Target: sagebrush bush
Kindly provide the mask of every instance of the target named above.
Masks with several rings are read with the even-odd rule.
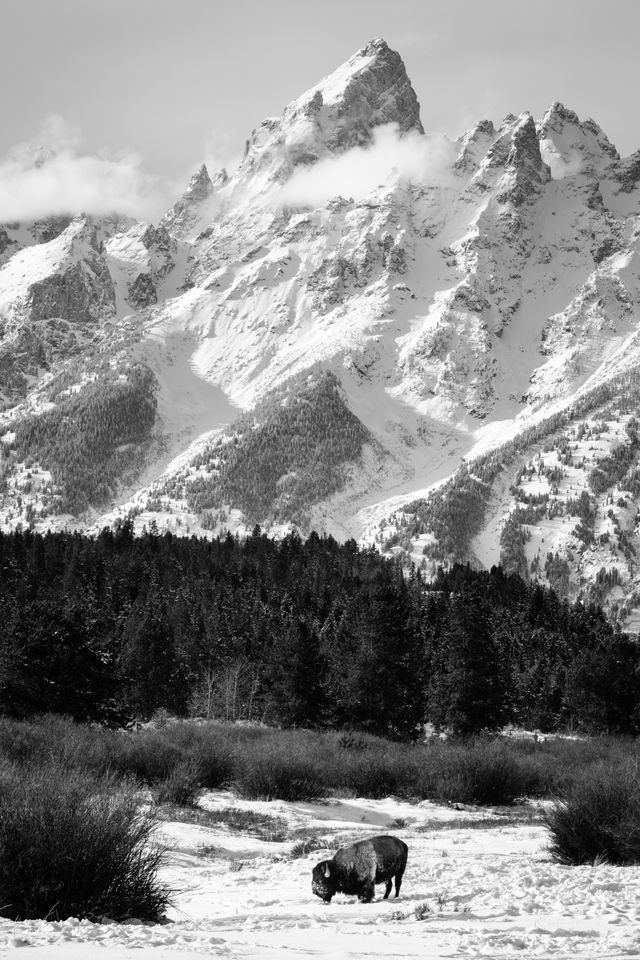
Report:
[[[420,783],[420,794],[426,798],[449,802],[492,804],[509,804],[531,792],[533,771],[523,763],[502,743],[496,740],[480,741],[465,744],[454,743],[433,745],[427,755]]]
[[[363,751],[358,749],[353,752],[345,753],[338,757],[333,778],[339,781],[338,786],[351,792],[355,795],[379,799],[402,792],[402,788],[407,785],[407,770],[400,758],[387,752],[373,751]]]
[[[162,858],[160,850],[151,843],[154,821],[141,812],[133,788],[110,777],[98,778],[80,770],[50,763],[37,769],[5,765],[0,771],[0,916],[16,920],[37,918],[64,919],[71,916],[96,920],[104,917],[121,920],[132,917],[155,921],[162,920],[168,903],[168,893],[157,881],[157,870]]]
[[[556,861],[570,865],[592,863],[598,860],[618,864],[640,863],[640,767],[637,761],[627,761],[622,764],[601,763],[587,770],[569,789],[566,796],[556,800],[544,817],[551,836],[550,852]]]
[[[228,732],[217,724],[206,724],[198,727],[188,723],[176,724],[170,734],[173,742],[182,752],[185,757],[191,758],[198,764],[200,771],[200,784],[203,788],[212,789],[225,787],[233,775],[233,744]]]
[[[160,729],[114,730],[79,724],[64,718],[47,716],[31,722],[0,719],[0,759],[30,768],[52,761],[99,776],[109,773],[121,778],[133,778],[152,789],[160,783],[185,781],[185,764],[198,771],[191,788],[216,789],[235,785],[244,796],[255,798],[308,799],[334,793],[379,798],[389,795],[463,803],[509,803],[521,796],[550,797],[562,795],[583,772],[605,760],[620,766],[637,754],[634,738],[611,737],[594,740],[552,739],[538,742],[510,737],[479,738],[407,744],[394,743],[364,732],[285,730],[220,722],[173,722]]]
[[[281,842],[289,838],[289,828],[286,820],[282,817],[236,808],[208,809],[201,806],[187,807],[179,807],[168,805],[158,811],[158,816],[165,820],[197,824],[206,827],[224,825],[231,831],[255,836],[268,842]]]
[[[106,760],[108,767],[123,776],[131,776],[143,783],[151,785],[167,779],[175,768],[184,761],[184,752],[174,740],[171,727],[163,730],[147,729],[124,734],[117,732],[110,733],[107,739],[107,755]]]
[[[277,750],[279,749],[248,749],[237,761],[234,771],[233,787],[239,795],[248,799],[263,800],[271,800],[278,799],[291,801],[310,800],[324,796],[325,788],[320,773],[311,759],[303,758]]]
[[[108,764],[107,743],[110,732],[93,726],[79,723],[65,717],[54,715],[46,715],[29,721],[0,718],[0,756],[15,764],[38,765],[54,760],[70,766],[103,771]]]
[[[298,859],[306,856],[310,853],[317,850],[333,850],[337,849],[338,843],[335,838],[327,838],[325,834],[324,836],[311,836],[300,840],[293,845],[290,852],[291,859]]]
[[[180,806],[193,806],[202,792],[201,782],[202,774],[198,762],[193,758],[187,758],[176,764],[168,776],[154,785],[153,794],[157,803],[168,803]]]

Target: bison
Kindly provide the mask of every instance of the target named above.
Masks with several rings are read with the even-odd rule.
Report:
[[[332,859],[323,861],[315,866],[312,873],[312,892],[328,904],[336,892],[355,895],[363,902],[369,902],[373,899],[375,883],[386,882],[384,899],[388,899],[392,886],[392,880],[395,876],[395,897],[399,895],[400,888],[407,861],[408,847],[404,842],[394,837],[383,835],[360,841],[338,850]]]

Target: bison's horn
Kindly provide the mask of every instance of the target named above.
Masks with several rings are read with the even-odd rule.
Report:
[[[328,862],[327,864],[326,862],[325,867],[324,874],[325,878],[329,878],[330,876],[330,870]]]

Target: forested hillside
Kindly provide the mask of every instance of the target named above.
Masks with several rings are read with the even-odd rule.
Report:
[[[15,478],[11,489],[3,476],[10,476],[17,464],[23,464],[27,471],[47,471],[49,476],[39,489],[38,507],[31,502],[30,519],[57,513],[82,514],[89,506],[103,504],[113,495],[120,484],[131,476],[144,457],[144,445],[149,439],[156,415],[155,377],[145,364],[134,363],[121,370],[103,364],[92,378],[70,388],[65,377],[51,383],[47,408],[8,424],[0,438],[0,474],[0,504],[3,493],[14,497],[22,491],[25,495],[32,492],[33,482],[26,488]]]
[[[495,728],[509,722],[551,730],[571,723],[587,730],[635,732],[640,728],[640,647],[610,625],[599,608],[564,602],[552,591],[496,569],[480,573],[459,565],[427,586],[416,572],[405,580],[398,565],[369,550],[312,534],[305,542],[295,534],[274,542],[257,529],[248,539],[198,540],[151,533],[136,539],[128,522],[93,539],[77,534],[35,534],[28,532],[0,535],[0,710],[12,716],[29,716],[49,711],[114,723],[150,716],[159,707],[176,713],[262,721],[288,726],[356,729],[408,739],[418,736],[425,722],[460,732]]]
[[[307,511],[311,505],[327,498],[344,485],[347,467],[357,461],[366,442],[376,443],[348,406],[337,377],[328,370],[314,374],[298,377],[271,393],[250,412],[242,416],[191,463],[197,474],[185,487],[187,503],[197,513],[206,517],[207,511],[228,507],[241,509],[249,524],[259,521],[306,524]],[[175,481],[166,485],[164,492],[175,492]]]
[[[492,554],[506,572],[517,572],[523,577],[545,581],[564,597],[580,597],[606,605],[607,613],[625,624],[633,611],[636,631],[640,598],[638,559],[638,521],[640,517],[640,442],[638,438],[638,415],[640,411],[640,377],[636,368],[588,391],[570,407],[552,415],[487,453],[463,463],[456,473],[424,499],[416,500],[397,510],[386,530],[386,548],[401,547],[406,557],[418,554],[428,573],[435,572],[437,563],[472,562],[488,566],[487,553]]]

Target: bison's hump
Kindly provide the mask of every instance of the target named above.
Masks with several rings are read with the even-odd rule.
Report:
[[[406,862],[408,849],[406,844],[397,838],[384,835],[361,840],[337,851],[333,859],[339,870],[362,877],[380,878],[384,876],[393,876]]]

